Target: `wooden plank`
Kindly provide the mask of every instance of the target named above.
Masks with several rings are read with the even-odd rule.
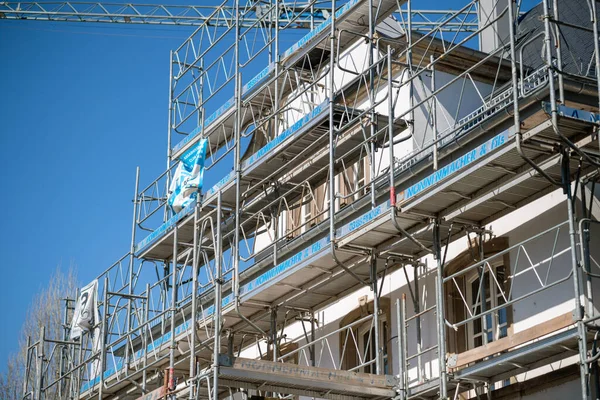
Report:
[[[317,382],[343,384],[349,386],[384,388],[388,389],[393,387],[388,378],[384,375],[379,375],[316,367],[303,366],[269,361],[240,358],[235,358],[232,367],[235,370],[241,370],[247,372],[268,374],[272,376],[272,380],[276,382],[280,378],[287,378]]]
[[[573,324],[573,318],[572,311],[556,317],[525,330],[508,336],[479,347],[457,354],[456,364],[451,369],[456,369],[462,367],[468,364],[493,355],[513,348],[561,329],[569,326]]]

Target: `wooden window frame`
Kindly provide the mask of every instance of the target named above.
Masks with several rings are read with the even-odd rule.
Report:
[[[449,301],[445,302],[445,310],[448,320],[452,322],[466,319],[466,311],[464,302],[455,285],[460,286],[462,294],[466,296],[468,292],[467,287],[468,278],[473,275],[469,273],[460,276],[453,281],[448,282],[444,284],[444,295]],[[446,327],[447,347],[448,353],[459,354],[473,349],[473,337],[471,334],[473,322],[460,326],[457,331]],[[471,243],[471,248],[464,251],[458,255],[445,266],[445,275],[448,276],[462,270],[479,261],[480,248],[478,242]],[[508,248],[509,242],[507,237],[495,237],[483,243],[484,260]],[[492,262],[492,266],[503,265],[505,269],[505,280],[502,284],[507,287],[511,269],[510,258],[508,252],[503,255]],[[507,336],[511,335],[513,331],[513,322],[512,307],[507,306]]]
[[[339,353],[341,369],[348,370],[359,365],[358,360],[359,360],[354,343],[354,339],[349,335],[347,347],[344,352],[344,345],[348,331],[345,329],[339,332]],[[386,326],[386,332],[380,331],[381,338],[387,337],[389,342],[391,337],[391,302],[389,298],[379,298],[380,310],[380,328]],[[354,309],[345,315],[340,322],[339,327],[342,328],[368,315],[373,315],[374,305],[372,300],[365,304]],[[372,318],[361,324],[351,328],[356,339],[356,345],[360,347],[362,343],[359,336],[359,332],[368,332],[372,323]],[[388,374],[391,374],[391,369],[393,365],[392,354],[390,343],[380,343],[387,351],[386,355],[388,370]],[[358,372],[363,372],[365,367],[355,371]],[[342,354],[344,354],[344,358],[342,360]]]

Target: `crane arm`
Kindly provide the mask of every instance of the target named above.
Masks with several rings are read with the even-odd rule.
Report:
[[[114,23],[163,25],[195,26],[208,25],[220,27],[231,27],[235,18],[235,9],[230,6],[174,5],[128,4],[88,2],[0,2],[0,19],[77,22]],[[318,24],[328,18],[330,14],[329,9],[320,7],[294,4],[289,6],[284,3],[279,7],[279,24],[290,27],[310,29],[311,24]],[[250,8],[241,7],[243,13],[242,26],[253,27],[259,22],[274,26],[276,19],[270,6],[258,4]]]
[[[90,2],[0,2],[0,19],[19,20],[108,23],[191,26],[212,26],[228,28],[234,25],[235,18],[235,9],[231,6],[130,4]],[[280,27],[310,29],[327,19],[332,14],[328,7],[317,5],[325,2],[299,3],[295,1],[291,3],[280,3],[278,11],[278,18],[275,18],[275,8],[267,4],[255,4],[249,7],[241,7],[242,15],[240,25],[247,28],[264,27],[274,27],[277,20]],[[452,14],[452,10],[412,10],[413,22],[413,29],[419,31],[429,31],[437,28],[440,21]],[[457,20],[444,25],[440,30],[448,32],[466,31],[473,32],[477,30],[476,12],[468,11],[461,15],[462,21]],[[402,11],[404,21],[407,17],[406,11]]]

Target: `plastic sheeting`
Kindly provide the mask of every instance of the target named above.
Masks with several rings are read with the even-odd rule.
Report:
[[[185,153],[181,157],[170,185],[168,199],[168,205],[176,214],[195,200],[202,188],[206,151],[208,143],[207,139],[202,139]]]

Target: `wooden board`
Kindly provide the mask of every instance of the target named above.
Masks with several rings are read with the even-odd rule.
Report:
[[[523,331],[521,331],[479,347],[457,354],[456,364],[450,368],[457,369],[471,363],[501,352],[506,351],[535,339],[540,338],[551,333],[574,324],[572,311],[558,316],[547,321],[541,323]]]
[[[393,396],[395,392],[393,388],[396,383],[394,377],[390,376],[361,373],[317,367],[303,366],[293,364],[241,358],[235,358],[226,365],[220,366],[220,376],[241,381],[262,382],[281,387],[293,387],[304,386],[315,390],[326,389],[334,392],[352,394],[366,397]]]

